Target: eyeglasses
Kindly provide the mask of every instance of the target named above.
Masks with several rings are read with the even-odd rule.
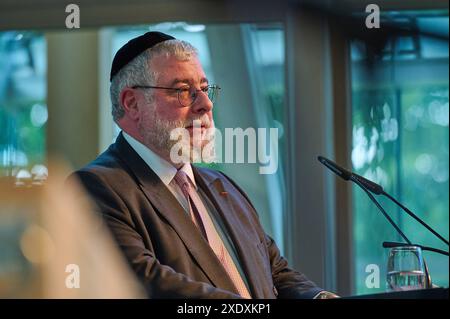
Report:
[[[176,91],[177,93],[179,103],[184,107],[188,107],[194,104],[197,98],[200,91],[207,95],[211,102],[213,103],[216,101],[220,88],[219,86],[215,85],[209,85],[200,89],[194,88],[188,85],[183,86],[179,88],[174,88],[155,86],[145,86],[137,85],[131,87],[134,89],[162,89]]]

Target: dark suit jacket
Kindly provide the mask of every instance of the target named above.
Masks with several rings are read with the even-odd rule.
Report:
[[[155,173],[147,165],[120,134],[115,143],[91,163],[74,174],[82,183],[95,202],[127,260],[138,276],[150,298],[238,298],[237,292],[216,256],[176,199]],[[232,181],[221,173],[210,169],[193,167],[196,182],[208,196],[216,207],[235,246],[253,298],[313,298],[321,289],[316,286],[302,274],[289,268],[274,242],[263,230],[255,210],[245,193]]]

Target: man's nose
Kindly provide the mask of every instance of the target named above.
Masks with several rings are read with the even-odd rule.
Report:
[[[208,94],[202,91],[198,91],[196,99],[192,105],[191,104],[191,109],[193,113],[199,114],[203,114],[208,112],[212,110],[213,106],[213,102],[209,99]]]

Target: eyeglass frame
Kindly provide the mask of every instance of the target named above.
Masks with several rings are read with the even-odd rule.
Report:
[[[185,85],[181,87],[177,88],[176,88],[156,86],[136,85],[130,87],[133,89],[161,89],[177,91],[177,97],[178,101],[182,107],[189,107],[193,105],[197,99],[199,90],[207,95],[211,102],[215,102],[210,99],[208,93],[203,90],[207,88],[208,90],[212,89],[216,89],[217,91],[221,89],[218,85],[212,84],[214,85],[209,85],[204,88],[198,89],[196,89],[188,85]],[[181,103],[180,96],[181,92],[184,87],[190,87],[189,94],[191,94],[191,90],[195,92],[195,96],[192,100],[192,102],[188,105]]]

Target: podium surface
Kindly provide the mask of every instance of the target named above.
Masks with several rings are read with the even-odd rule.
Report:
[[[344,299],[449,299],[449,288],[434,288],[432,289],[413,290],[407,291],[389,292],[354,296],[344,297]]]

